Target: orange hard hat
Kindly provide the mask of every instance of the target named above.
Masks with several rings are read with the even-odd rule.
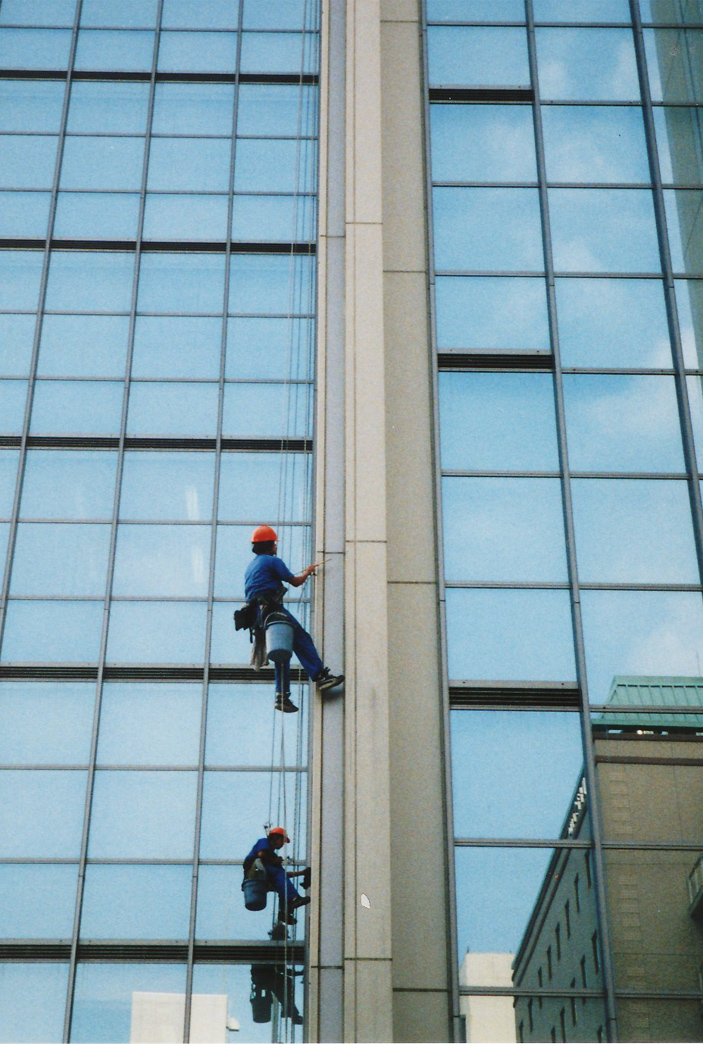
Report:
[[[268,830],[267,837],[273,834],[282,835],[286,843],[290,843],[290,839],[287,835],[285,829],[279,826],[280,827],[273,827]]]
[[[267,525],[259,525],[253,532],[251,539],[251,543],[270,542],[274,542],[278,540],[277,535],[274,529]]]

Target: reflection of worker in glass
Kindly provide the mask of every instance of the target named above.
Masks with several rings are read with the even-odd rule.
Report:
[[[283,858],[277,853],[285,844],[291,842],[283,827],[273,827],[268,830],[267,837],[258,839],[246,857],[243,866],[245,878],[255,872],[257,862],[265,871],[270,886],[278,892],[279,898],[278,920],[286,924],[296,924],[295,919],[292,914],[292,910],[310,903],[310,897],[301,896],[291,881],[291,877],[303,877],[303,887],[310,887],[310,870],[291,871],[287,872],[283,866]]]
[[[318,569],[314,563],[297,576],[292,574],[285,563],[277,555],[277,534],[270,526],[260,525],[252,533],[252,550],[255,556],[245,572],[245,594],[248,604],[257,604],[259,608],[258,624],[262,624],[266,614],[273,609],[284,614],[293,625],[293,649],[301,664],[321,693],[343,683],[343,675],[334,675],[324,666],[311,637],[294,617],[281,605],[285,589],[283,581],[296,588],[301,586]],[[294,712],[298,709],[290,697],[290,661],[275,664],[276,709],[285,712]]]
[[[294,1001],[294,973],[275,965],[256,964],[251,966],[251,975],[252,985],[250,998],[252,1007],[252,1018],[255,1023],[267,1023],[271,1021],[272,993],[281,1005],[281,1018],[291,1018],[293,1025],[302,1025],[303,1020]]]

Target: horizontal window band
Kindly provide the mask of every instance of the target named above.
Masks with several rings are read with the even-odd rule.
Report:
[[[703,586],[699,584],[631,583],[586,582],[580,581],[579,585],[580,591],[622,591],[699,593],[703,591]],[[516,581],[512,582],[490,581],[455,581],[446,583],[446,590],[570,590],[568,582],[526,582]]]
[[[503,709],[510,710],[514,708],[556,710],[564,709],[572,711],[580,708],[580,691],[576,683],[558,683],[480,682],[475,683],[450,681],[449,686],[450,709],[472,708],[483,709]]]
[[[557,998],[591,998],[600,1000],[604,999],[604,994],[597,990],[560,988],[541,988],[536,986],[532,989],[525,987],[468,986],[460,985],[459,992],[461,996],[489,996]]]
[[[481,86],[469,87],[457,85],[429,86],[429,102],[532,102],[534,98],[534,90],[529,86],[516,86],[497,87]]]
[[[143,962],[188,963],[188,943],[175,941],[156,942],[146,941],[133,942],[86,940],[78,943],[77,954],[78,960],[83,962],[98,961],[102,963],[121,962]],[[305,948],[303,943],[250,942],[230,943],[196,942],[194,948],[194,958],[196,962],[213,963],[271,963],[302,964],[305,958]],[[6,940],[0,943],[0,962],[36,961],[69,961],[71,954],[71,942],[67,940],[53,941]]]
[[[143,665],[107,664],[103,671],[103,680],[150,681],[205,681],[205,668],[201,665]],[[0,681],[18,680],[98,680],[98,664],[56,664],[0,663]],[[216,665],[209,668],[208,675],[209,682],[245,682],[270,684],[274,678],[274,668],[264,667],[259,672],[248,666],[232,666]],[[293,667],[291,672],[292,680],[299,684],[308,680],[302,669]]]
[[[316,251],[316,242],[266,242],[262,241],[248,242],[232,241],[229,245],[224,241],[141,241],[139,245],[142,253],[221,253],[250,254],[314,255]],[[69,250],[99,252],[136,252],[137,240],[109,240],[91,239],[87,240],[59,239],[52,239],[47,242],[51,250]],[[46,239],[12,238],[1,238],[0,249],[15,250],[45,250],[47,243]]]
[[[560,849],[590,849],[594,846],[592,841],[565,840],[561,838],[557,839],[502,838],[473,838],[455,837],[453,843],[455,848],[537,848]]]
[[[303,438],[277,439],[258,438],[244,439],[222,438],[220,442],[222,450],[265,452],[311,452],[313,447],[312,440]],[[125,450],[197,450],[214,451],[218,441],[214,438],[183,438],[127,436],[124,440]],[[31,435],[27,437],[27,448],[61,449],[119,449],[120,443],[119,437],[63,436],[35,436]],[[0,447],[9,448],[22,446],[22,436],[0,436]]]
[[[177,72],[157,71],[154,76],[157,82],[251,83],[256,84],[289,85],[317,85],[320,77],[315,73],[270,73],[242,72],[238,73],[196,72]],[[135,71],[73,70],[70,79],[84,81],[116,81],[149,82],[153,76],[151,70]],[[1,69],[0,79],[47,80],[67,80],[68,70]]]
[[[703,758],[668,757],[611,755],[595,754],[595,764],[634,765],[671,766],[686,767],[703,767]],[[638,737],[641,741],[644,737]]]
[[[630,714],[639,716],[644,713],[648,714],[687,715],[703,716],[703,706],[687,706],[681,703],[677,706],[657,705],[633,705],[621,706],[610,704],[606,705],[600,704],[591,704],[591,713],[620,714]]]
[[[535,370],[551,371],[554,366],[554,358],[551,352],[517,352],[439,352],[437,356],[438,368],[443,371],[484,369]]]

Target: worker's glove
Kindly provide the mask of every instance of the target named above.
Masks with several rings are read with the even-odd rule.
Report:
[[[302,887],[307,890],[311,887],[311,883],[312,877],[311,872],[311,868],[307,867],[304,872],[302,876]]]

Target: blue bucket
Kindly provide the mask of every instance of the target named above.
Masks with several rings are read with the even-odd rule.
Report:
[[[267,902],[267,884],[266,880],[256,879],[245,879],[242,884],[242,889],[244,893],[245,907],[252,912],[264,910]]]
[[[267,618],[265,626],[266,630],[266,641],[267,657],[269,661],[280,663],[288,662],[292,656],[294,630],[291,622],[284,614],[273,612]]]

